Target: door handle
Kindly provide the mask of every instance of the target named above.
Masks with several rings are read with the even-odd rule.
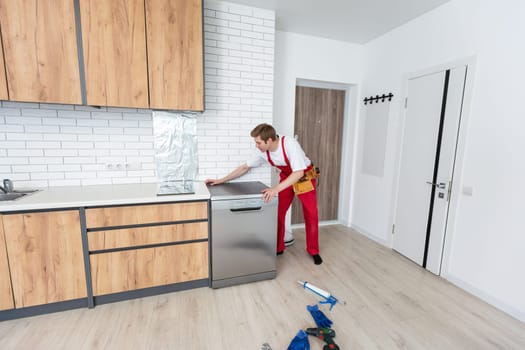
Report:
[[[230,209],[231,212],[240,212],[253,211],[257,211],[262,209],[262,207],[260,206],[258,207],[250,207],[242,208]]]
[[[437,183],[429,182],[431,181],[426,181],[427,184],[437,187],[439,189],[445,189],[446,185],[444,182]]]

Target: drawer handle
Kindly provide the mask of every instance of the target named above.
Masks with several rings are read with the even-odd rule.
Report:
[[[260,206],[258,207],[250,207],[244,208],[230,209],[231,212],[236,212],[251,211],[255,211],[260,210],[263,208]]]

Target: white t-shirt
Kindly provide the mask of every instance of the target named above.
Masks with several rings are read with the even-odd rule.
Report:
[[[284,139],[284,146],[288,160],[289,160],[292,171],[305,170],[311,163],[310,159],[305,154],[298,142],[292,137],[286,136]],[[261,166],[266,162],[268,162],[266,152],[262,152],[256,149],[254,155],[245,163],[249,168]],[[275,152],[270,151],[270,157],[273,163],[277,166],[283,166],[287,165],[285,161],[282,149],[282,140],[280,136],[278,140],[278,148]]]

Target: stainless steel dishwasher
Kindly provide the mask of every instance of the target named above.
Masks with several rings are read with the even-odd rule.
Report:
[[[211,224],[212,288],[216,288],[274,278],[276,274],[276,238],[277,216],[277,197],[268,203],[264,203],[261,192],[266,186],[260,182],[235,182],[212,186],[208,186],[211,196]]]

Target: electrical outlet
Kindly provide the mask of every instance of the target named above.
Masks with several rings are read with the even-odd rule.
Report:
[[[125,162],[127,163],[107,163],[105,164],[105,168],[106,170],[119,171],[140,170],[141,170],[141,164],[139,163],[129,163]]]

